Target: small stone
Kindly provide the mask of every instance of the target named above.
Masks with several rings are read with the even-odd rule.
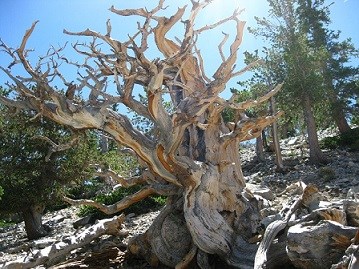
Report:
[[[126,220],[128,220],[136,216],[135,215],[134,213],[130,213],[126,216]]]
[[[56,215],[55,217],[51,219],[52,222],[59,223],[63,221],[64,221],[65,217],[66,216],[60,215]]]
[[[47,238],[42,238],[44,239],[35,240],[34,242],[34,246],[37,248],[42,249],[56,242],[56,240],[55,239]]]
[[[274,200],[275,197],[274,196],[273,192],[268,188],[264,188],[262,189],[258,189],[253,191],[253,193],[262,197],[267,200],[271,200],[270,201]]]
[[[296,144],[299,140],[299,138],[297,137],[295,137],[291,139],[287,142],[287,145],[292,145]]]
[[[73,227],[76,229],[78,229],[79,228],[87,225],[94,222],[94,217],[93,215],[90,215],[86,216],[77,220],[73,223]]]

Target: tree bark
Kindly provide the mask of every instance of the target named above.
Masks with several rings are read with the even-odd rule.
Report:
[[[317,128],[315,122],[314,114],[313,114],[311,101],[309,95],[304,95],[302,98],[303,101],[304,117],[307,129],[308,140],[309,148],[309,161],[314,164],[325,163],[327,162],[320,148],[319,143],[317,132]]]
[[[277,122],[274,122],[272,125],[272,134],[274,147],[276,159],[275,160],[277,166],[277,170],[280,171],[284,170],[284,168],[281,151],[279,141],[278,126]],[[275,98],[273,97],[271,98],[270,99],[270,111],[271,115],[274,115],[276,113],[276,109]]]
[[[350,130],[351,130],[351,128],[345,116],[344,110],[342,105],[338,99],[334,91],[334,89],[330,90],[328,96],[331,106],[332,117],[336,124],[340,133],[342,134]]]
[[[340,102],[336,91],[333,84],[333,79],[331,75],[327,65],[325,64],[323,68],[323,74],[325,81],[326,87],[328,92],[327,96],[331,106],[331,114],[332,118],[337,126],[340,133],[342,134],[350,130],[351,130],[350,126],[345,116],[343,104]]]
[[[101,151],[101,153],[107,153],[109,150],[109,145],[108,136],[107,138],[105,134],[100,134],[99,144]]]
[[[42,217],[44,210],[44,206],[42,205],[35,205],[27,208],[23,210],[23,216],[25,224],[25,228],[27,235],[28,239],[32,240],[33,239],[37,239],[41,237],[46,236],[48,233],[45,228],[42,224]]]
[[[263,143],[262,134],[256,138],[256,155],[259,162],[263,162],[265,160],[264,153],[264,147]]]

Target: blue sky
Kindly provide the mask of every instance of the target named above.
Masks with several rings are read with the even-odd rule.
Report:
[[[66,29],[70,31],[81,31],[87,28],[106,33],[106,22],[109,17],[112,23],[113,37],[121,41],[127,38],[127,34],[135,32],[137,19],[121,18],[107,10],[112,4],[117,8],[130,8],[147,6],[150,10],[156,4],[157,0],[74,0],[70,1],[62,0],[2,0],[0,4],[0,37],[9,47],[17,47],[20,43],[25,30],[36,20],[40,21],[28,43],[28,47],[36,50],[31,55],[31,59],[36,61],[38,55],[44,55],[51,45],[56,47],[68,41],[74,44],[79,38],[65,35],[62,31]],[[214,22],[214,20],[232,13],[233,9],[238,6],[247,10],[239,17],[247,22],[247,26],[255,26],[254,16],[266,17],[267,4],[265,0],[214,0],[210,7],[206,9],[198,21],[198,25]],[[359,48],[359,17],[357,13],[359,9],[359,0],[335,0],[331,7],[332,29],[342,31],[342,38],[351,37],[355,45]],[[211,76],[216,68],[220,63],[220,58],[217,47],[222,38],[220,31],[231,33],[233,38],[234,25],[228,24],[225,27],[202,37],[199,42],[199,47],[203,55],[206,67],[207,76]],[[252,51],[261,48],[263,44],[252,36],[246,30],[239,54],[247,50]],[[190,4],[190,0],[167,0],[165,4],[170,5],[163,14],[168,14],[174,11],[179,6]],[[7,66],[10,60],[1,52],[0,57],[0,65]],[[75,80],[76,72],[64,69],[65,75]],[[4,84],[8,79],[4,73],[0,73],[0,85]],[[67,55],[74,60],[75,55],[71,51],[71,46],[68,46]],[[230,82],[229,87],[235,86],[239,77]],[[237,64],[240,68],[244,66],[241,57]]]

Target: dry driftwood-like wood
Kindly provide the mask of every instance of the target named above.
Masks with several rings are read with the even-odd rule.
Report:
[[[159,0],[154,8],[138,8],[122,10],[111,7],[110,11],[124,19],[129,16],[139,19],[136,32],[123,35],[125,40],[116,40],[110,19],[106,23],[106,34],[87,29],[77,32],[63,30],[65,34],[84,39],[90,38],[90,42],[80,41],[74,44],[73,48],[79,57],[77,62],[72,62],[54,48],[37,63],[29,62],[27,44],[38,22],[33,23],[24,35],[19,48],[13,49],[0,42],[1,51],[11,55],[13,60],[7,68],[0,66],[0,70],[7,75],[12,82],[9,86],[12,93],[7,96],[0,96],[0,102],[7,106],[36,112],[38,116],[45,117],[75,130],[94,129],[113,138],[114,142],[132,150],[151,176],[124,179],[107,170],[106,174],[126,186],[141,183],[143,189],[111,206],[107,206],[87,200],[77,201],[65,198],[69,203],[92,205],[105,212],[111,214],[155,193],[178,197],[183,201],[176,213],[183,215],[178,222],[160,219],[155,224],[156,229],[165,229],[170,221],[172,230],[188,229],[188,236],[176,239],[152,232],[147,234],[148,240],[142,247],[154,248],[142,251],[144,255],[152,253],[151,260],[180,267],[190,263],[191,258],[205,264],[206,255],[216,255],[231,265],[247,268],[253,267],[253,255],[257,245],[249,240],[258,232],[260,219],[258,201],[245,190],[245,183],[240,164],[239,142],[257,137],[265,127],[274,122],[282,113],[252,119],[245,115],[246,110],[267,101],[281,89],[279,85],[259,99],[238,103],[235,96],[227,100],[220,96],[229,80],[256,66],[260,61],[252,63],[242,68],[237,69],[239,51],[246,23],[239,19],[241,11],[237,10],[222,19],[199,27],[198,16],[206,16],[205,8],[213,2],[208,0],[190,1],[189,5],[177,9],[172,16],[163,16],[164,0]],[[205,74],[205,57],[196,46],[198,38],[225,24],[234,26],[234,38],[228,38],[227,34],[217,48],[221,61],[211,77]],[[122,104],[133,112],[149,121],[155,129],[153,134],[146,134],[130,121],[124,112],[113,110],[118,104]],[[73,65],[80,71],[76,84],[69,81],[60,72],[59,65]],[[226,127],[221,113],[226,109],[233,109],[237,115],[231,128]],[[172,240],[181,240],[177,251],[167,251],[173,243],[158,248],[157,242],[168,242]],[[20,65],[27,74],[25,78],[16,74],[15,65]],[[178,38],[173,40],[173,29],[183,29]],[[169,95],[173,108],[169,111],[164,102]],[[135,90],[145,97],[146,102],[142,102]],[[147,53],[150,46],[159,51]],[[152,60],[149,55],[161,55]],[[60,85],[54,85],[54,81],[60,81]],[[151,0],[147,5],[155,5]],[[65,93],[56,89],[65,89]]]
[[[306,185],[302,182],[300,182],[294,186],[298,186],[302,187],[302,194],[289,208],[284,214],[283,219],[274,221],[268,225],[266,229],[262,240],[260,244],[256,253],[254,264],[254,269],[268,268],[272,268],[272,265],[269,263],[277,263],[277,259],[286,260],[286,257],[281,257],[287,255],[282,251],[279,256],[277,252],[278,257],[269,259],[268,254],[273,241],[275,239],[279,232],[286,228],[291,217],[296,211],[299,207],[304,206],[312,206],[318,202],[318,198],[317,196],[318,190],[315,186],[311,185]]]
[[[347,220],[349,225],[355,226],[359,227],[359,201],[349,200],[345,200],[344,203],[343,207],[345,212],[347,216]]]
[[[349,246],[345,252],[345,254],[342,258],[338,263],[332,265],[331,269],[341,269],[345,268],[350,269],[355,269],[359,268],[359,229],[358,229],[355,236],[352,240],[352,244]]]
[[[85,205],[92,206],[109,215],[114,214],[124,209],[137,202],[142,200],[150,195],[155,193],[155,191],[151,188],[144,188],[131,195],[124,197],[123,199],[116,203],[111,205],[105,205],[96,201],[87,199],[82,199],[74,200],[67,197],[63,197],[62,199],[66,202],[72,205]]]
[[[284,207],[281,214],[283,218],[270,223],[267,227],[262,240],[257,251],[256,255],[254,268],[258,269],[263,268],[277,268],[282,266],[293,265],[298,268],[327,268],[339,261],[350,244],[358,228],[354,227],[348,226],[346,210],[350,209],[355,217],[355,201],[348,201],[345,206],[341,203],[329,207],[323,208],[319,207],[320,196],[317,188],[313,185],[306,186],[304,183],[300,182],[293,185],[296,191],[304,192],[289,208]],[[352,259],[354,263],[355,255],[354,251],[349,251]],[[349,265],[349,257],[345,262]],[[282,231],[284,231],[278,237],[276,236]],[[345,268],[343,267],[334,267],[337,268]],[[292,190],[292,187],[287,189]]]
[[[272,222],[266,229],[266,231],[256,253],[254,267],[256,269],[266,268],[270,268],[270,266],[268,266],[268,261],[269,257],[267,257],[267,254],[271,245],[277,234],[285,228],[287,224],[285,220],[279,220]],[[283,253],[284,256],[287,253]]]
[[[325,220],[311,226],[306,223],[298,224],[293,226],[288,229],[287,243],[288,255],[293,265],[299,268],[315,268],[322,269],[330,268],[332,264],[337,263],[343,255],[346,249],[350,246],[351,240],[355,235],[357,231],[357,227],[344,226],[335,221]]]
[[[89,268],[93,269],[116,268],[121,262],[125,253],[120,250],[116,247],[108,247],[96,252],[86,253],[85,257],[81,256],[81,255],[72,259],[67,260],[59,264],[50,267],[47,269],[58,269],[81,268]]]
[[[162,263],[172,268],[182,268],[192,260],[191,257],[194,258],[197,252],[197,248],[193,243],[189,231],[186,226],[184,217],[179,210],[168,204],[160,213],[146,233],[138,237],[132,238],[129,243],[128,249],[133,254],[143,256],[153,266],[157,266],[159,262],[157,256],[162,255]],[[178,200],[177,207],[184,202]]]
[[[88,244],[95,239],[105,234],[117,235],[126,216],[122,215],[113,217],[114,218],[100,220],[94,225],[88,228],[79,234],[67,238],[61,242],[57,243],[45,248],[38,251],[30,256],[14,261],[5,263],[2,268],[5,269],[20,269],[33,268],[39,265],[45,264],[49,265],[53,261],[59,258],[64,256],[73,250],[84,246]]]

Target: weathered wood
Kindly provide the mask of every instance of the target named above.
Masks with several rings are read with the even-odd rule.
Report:
[[[359,227],[359,201],[349,200],[345,200],[343,206],[343,208],[347,216],[347,220],[349,225],[355,226]]]
[[[266,262],[267,268],[291,268],[292,264],[287,254],[287,248],[286,250],[287,242],[286,238],[287,238],[286,230],[285,230],[279,235],[277,235],[276,240],[273,241],[267,253],[267,260]]]
[[[226,100],[219,96],[226,88],[226,82],[260,63],[256,61],[236,71],[238,50],[241,45],[245,23],[238,18],[241,11],[237,9],[228,17],[198,29],[195,28],[197,17],[211,1],[191,1],[190,10],[186,10],[187,6],[180,8],[170,17],[161,16],[160,11],[164,9],[162,0],[152,9],[143,8],[122,10],[111,7],[111,11],[121,16],[141,16],[136,33],[128,35],[127,40],[120,41],[111,36],[113,32],[110,20],[106,24],[106,35],[89,29],[78,32],[63,31],[69,35],[92,38],[90,42],[77,43],[73,47],[77,53],[84,57],[83,63],[74,63],[62,56],[59,60],[74,65],[83,71],[76,85],[70,83],[60,73],[55,59],[46,65],[41,61],[47,57],[61,55],[56,51],[42,58],[36,67],[29,61],[26,49],[27,42],[35,28],[35,22],[25,34],[18,50],[12,50],[0,41],[0,45],[5,52],[15,57],[13,65],[22,65],[27,73],[27,79],[12,74],[7,68],[0,68],[16,85],[9,97],[1,96],[0,101],[6,105],[31,110],[58,123],[80,130],[97,129],[111,136],[115,142],[132,149],[144,165],[146,172],[153,174],[140,180],[125,180],[117,177],[125,186],[134,183],[143,183],[142,189],[137,193],[109,206],[86,200],[76,201],[66,198],[69,203],[92,205],[110,214],[120,210],[154,193],[163,193],[171,197],[175,196],[182,201],[181,208],[172,207],[175,199],[169,199],[168,207],[176,211],[172,217],[168,212],[160,215],[150,231],[141,237],[130,246],[131,251],[144,255],[153,266],[160,262],[173,266],[189,263],[196,248],[207,255],[216,255],[230,264],[244,268],[252,268],[254,256],[257,245],[249,241],[259,230],[260,214],[257,200],[245,190],[245,182],[240,165],[239,142],[257,137],[265,127],[274,122],[282,113],[253,119],[245,116],[245,110],[267,101],[280,90],[281,84],[261,98],[240,103],[236,102],[235,97]],[[235,33],[226,56],[224,49],[225,38],[218,48],[222,60],[210,79],[204,74],[203,59],[195,44],[201,34],[231,21],[235,27]],[[152,135],[145,135],[123,114],[110,108],[120,103],[151,122],[156,130]],[[221,113],[228,108],[234,109],[241,117],[237,119],[232,129],[226,128]],[[182,40],[172,40],[168,33],[179,23],[184,23]],[[151,44],[164,56],[160,59],[149,59],[147,51]],[[108,78],[116,83],[117,95],[112,95],[106,90]],[[64,83],[57,88],[67,88],[70,92],[66,95],[56,90],[50,82],[58,80]],[[163,101],[168,93],[171,97],[173,110],[169,113]],[[34,88],[43,88],[47,96],[46,101],[36,95]],[[135,98],[134,89],[141,90],[146,102],[142,103]],[[82,89],[84,101],[73,98]],[[37,66],[48,66],[47,73]],[[177,233],[168,233],[168,227]]]
[[[267,265],[267,254],[271,245],[277,234],[285,228],[287,224],[286,221],[282,220],[278,220],[273,222],[266,228],[266,231],[262,240],[256,253],[255,260],[254,269],[268,268]]]
[[[120,250],[116,247],[112,247],[108,248],[105,248],[97,252],[86,253],[85,255],[80,255],[77,257],[65,261],[50,267],[47,269],[54,269],[85,268],[98,269],[111,268],[116,268],[117,265],[121,263],[121,261],[124,257],[125,253]]]
[[[94,201],[95,200],[83,199],[73,200],[73,199],[66,197],[61,198],[66,202],[72,205],[76,205],[78,206],[83,205],[92,206],[109,215],[114,214],[124,209],[137,202],[142,200],[150,195],[155,193],[154,189],[149,187],[144,187],[144,188],[133,194],[125,197],[121,200],[116,203],[111,205],[107,205]]]
[[[357,228],[354,227],[344,226],[334,221],[324,220],[313,226],[309,223],[303,223],[292,226],[288,229],[287,238],[288,242],[287,245],[288,255],[293,265],[299,268],[321,268],[325,269],[330,268],[332,264],[337,263],[345,252],[345,251],[351,243],[351,240],[355,235]]]
[[[359,267],[359,229],[358,229],[355,236],[351,241],[352,241],[352,243],[347,249],[341,260],[337,263],[332,265],[330,269],[344,269],[342,268],[351,269],[358,269]]]
[[[49,265],[55,260],[66,255],[71,251],[86,245],[90,243],[90,242],[104,234],[117,235],[126,216],[122,215],[113,217],[114,218],[101,220],[96,224],[88,228],[79,234],[67,238],[61,242],[57,243],[45,248],[38,251],[29,256],[25,260],[21,259],[14,261],[8,262],[4,264],[3,269],[22,269],[33,268],[39,265],[45,264]]]
[[[299,268],[326,268],[338,260],[350,244],[351,237],[355,232],[355,228],[346,226],[347,222],[345,213],[342,209],[334,208],[319,208],[319,200],[320,196],[317,187],[311,184],[307,185],[301,183],[293,185],[296,191],[301,191],[302,195],[289,207],[285,206],[281,213],[286,215],[281,219],[274,221],[268,225],[265,232],[256,254],[254,268],[258,269],[263,268],[275,268],[292,264]],[[326,255],[331,256],[322,267],[318,267],[321,259]],[[273,242],[279,232],[285,230],[285,232],[273,244]],[[302,216],[298,212],[309,212],[309,214]],[[295,215],[295,219],[290,218]],[[328,224],[322,225],[327,222]]]
[[[282,259],[286,260],[286,258],[281,258],[283,255],[282,251],[280,254],[280,258],[275,258],[267,256],[273,241],[276,237],[278,233],[287,227],[288,222],[290,218],[296,211],[299,207],[304,205],[304,202],[311,203],[312,199],[310,199],[316,196],[312,194],[314,194],[316,189],[310,185],[306,186],[305,184],[298,184],[298,186],[305,186],[302,190],[302,194],[292,205],[288,207],[283,207],[286,212],[282,212],[284,215],[283,219],[277,220],[274,221],[267,226],[262,240],[259,246],[255,256],[254,267],[256,269],[267,268],[271,268],[267,261],[271,259],[271,263],[277,263],[277,260]]]
[[[144,234],[131,239],[129,242],[128,249],[133,254],[145,258],[151,266],[157,266],[160,260],[164,264],[172,268],[176,266],[180,267],[188,263],[195,257],[197,248],[193,243],[191,236],[185,222],[181,208],[183,206],[183,202],[181,199],[176,202],[165,206],[165,207],[151,225],[149,229]]]

